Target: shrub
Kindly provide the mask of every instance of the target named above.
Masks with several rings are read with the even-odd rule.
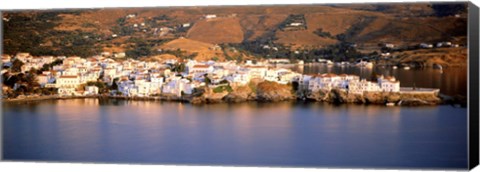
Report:
[[[216,93],[220,93],[225,91],[230,92],[234,91],[233,90],[229,85],[224,85],[226,86],[219,86],[213,89],[213,92]]]

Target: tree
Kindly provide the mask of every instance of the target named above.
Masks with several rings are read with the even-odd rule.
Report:
[[[208,74],[204,74],[204,77],[205,83],[207,86],[211,84],[211,81],[209,77],[208,78]]]
[[[48,64],[44,64],[40,70],[42,71],[46,71],[50,70],[50,65]]]
[[[23,62],[17,59],[15,59],[12,63],[12,69],[11,67],[12,72],[19,72],[21,71],[21,67],[25,64]]]
[[[27,73],[32,74],[39,74],[42,72],[40,71],[35,68],[30,68],[29,72]]]
[[[39,85],[38,80],[35,73],[29,73],[25,75],[25,79],[24,79],[26,83],[27,89],[25,90],[29,93],[33,92],[34,90],[39,88],[40,87],[40,83]]]
[[[180,63],[175,65],[174,64],[173,71],[178,72],[185,72],[186,67],[184,63]]]
[[[94,81],[89,81],[88,83],[87,81],[87,86],[97,86],[99,89],[99,93],[108,93],[109,89],[108,88],[104,82]]]
[[[376,82],[377,80],[377,74],[374,69],[371,74],[370,79],[372,82]]]
[[[120,78],[115,78],[113,81],[111,87],[110,85],[110,90],[117,90],[118,88],[117,82],[119,79]]]

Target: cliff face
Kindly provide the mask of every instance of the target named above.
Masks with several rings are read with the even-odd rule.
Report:
[[[233,91],[229,92],[225,91],[219,93],[215,93],[211,88],[205,88],[202,90],[203,94],[194,97],[190,99],[190,102],[194,104],[209,103],[231,102],[232,103],[257,100],[256,101],[274,102],[279,101],[293,100],[297,98],[292,92],[292,86],[279,84],[275,82],[262,81],[260,82],[255,82],[248,84],[250,85],[242,86],[232,87]]]
[[[240,87],[235,87],[233,91],[226,95],[223,99],[226,102],[242,102],[247,101],[256,100],[256,95],[253,91],[249,86],[238,86]]]
[[[218,103],[222,102],[222,98],[226,96],[228,93],[227,91],[219,92],[214,92],[213,89],[209,88],[204,88],[200,90],[201,94],[197,96],[192,97],[189,101],[193,104],[212,103]]]
[[[260,83],[259,83],[256,90],[257,96],[257,100],[262,101],[278,101],[293,100],[297,97],[293,94],[291,85],[284,85],[276,83],[276,82],[265,81]]]

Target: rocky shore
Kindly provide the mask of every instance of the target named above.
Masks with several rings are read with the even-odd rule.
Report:
[[[188,101],[193,104],[214,103],[224,102],[233,103],[250,101],[267,102],[290,101],[299,100],[325,102],[339,104],[345,103],[360,104],[375,104],[384,105],[389,104],[403,106],[414,106],[435,105],[447,103],[452,104],[459,101],[457,101],[439,96],[435,94],[420,94],[398,93],[378,92],[374,93],[354,94],[350,94],[346,91],[338,89],[333,89],[329,91],[305,92],[294,92],[291,85],[284,85],[272,82],[251,83],[247,86],[234,87],[232,92],[213,93],[211,90],[206,90],[202,95],[189,99]]]
[[[337,89],[333,89],[330,91],[323,91],[313,92],[307,93],[306,98],[311,100],[328,102],[333,103],[346,103],[369,104],[384,104],[391,103],[395,105],[409,106],[430,105],[435,105],[443,103],[442,99],[438,96],[434,94],[412,94],[400,93],[378,92],[374,93],[370,92],[367,92],[362,95],[356,94],[350,94],[346,91],[341,90]]]
[[[263,81],[252,82],[247,85],[241,86],[233,86],[231,90],[225,90],[215,92],[213,88],[206,87],[198,90],[193,94],[180,96],[163,94],[158,96],[142,97],[112,96],[103,95],[95,96],[73,96],[69,97],[49,96],[24,97],[12,99],[4,99],[5,102],[40,101],[38,100],[57,99],[88,98],[104,98],[113,99],[136,100],[171,101],[187,102],[193,104],[224,103],[234,103],[251,101],[266,102],[291,101],[312,101],[325,102],[337,104],[349,103],[354,104],[374,104],[385,105],[387,104],[403,106],[419,106],[445,104],[456,104],[461,105],[466,104],[466,101],[460,101],[460,98],[433,94],[417,94],[395,93],[382,92],[358,94],[349,94],[346,90],[334,89],[329,91],[303,92],[295,92],[290,84],[284,85],[275,82]]]
[[[7,98],[9,99],[4,98],[3,97],[2,102],[25,102],[34,101],[53,100],[72,99],[85,98],[96,98],[105,97],[103,96],[98,95],[92,96],[61,96],[55,95],[41,96],[37,96],[33,95],[35,96],[20,96],[16,98]]]

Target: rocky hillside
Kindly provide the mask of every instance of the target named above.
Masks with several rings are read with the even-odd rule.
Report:
[[[432,67],[436,64],[443,66],[464,66],[467,59],[467,50],[464,48],[439,48],[441,49],[425,50],[416,50],[399,52],[397,53],[392,53],[395,59],[391,60],[397,63],[395,64],[401,64],[405,63],[416,64],[428,67]]]
[[[379,51],[378,43],[392,43],[398,46],[416,45],[422,42],[433,43],[440,41],[450,41],[457,44],[466,45],[467,24],[466,11],[466,3],[442,4],[420,4],[366,4],[334,5],[233,6],[154,8],[137,8],[97,9],[62,11],[19,11],[3,13],[5,52],[9,54],[26,51],[36,55],[50,54],[55,55],[77,55],[86,56],[106,51],[111,53],[127,52],[127,56],[134,58],[162,54],[157,48],[165,47],[165,43],[176,44],[175,48],[189,52],[187,45],[180,45],[170,41],[183,37],[196,41],[193,45],[218,44],[227,49],[231,47],[244,51],[239,54],[233,54],[223,51],[203,51],[197,52],[198,59],[203,59],[216,57],[222,59],[238,59],[251,53],[261,56],[266,54],[258,54],[258,49],[265,45],[284,47],[288,50],[320,49],[345,43],[355,44],[357,50],[367,52]],[[272,54],[277,57],[290,57],[289,52]]]

